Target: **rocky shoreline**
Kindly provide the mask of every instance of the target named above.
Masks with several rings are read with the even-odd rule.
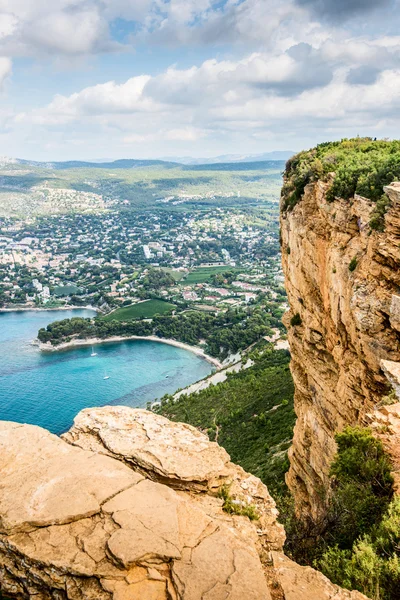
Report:
[[[201,348],[193,346],[171,339],[159,338],[155,336],[114,336],[103,339],[99,338],[74,339],[69,342],[64,342],[54,347],[50,342],[43,343],[36,339],[33,342],[41,351],[52,352],[67,350],[73,348],[85,346],[92,346],[105,343],[119,342],[133,340],[141,340],[158,342],[168,344],[191,352],[206,360],[215,366],[218,370],[222,368],[222,363],[217,359],[206,354]]]

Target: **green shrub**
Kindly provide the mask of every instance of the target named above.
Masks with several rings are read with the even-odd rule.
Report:
[[[396,393],[394,389],[392,389],[387,395],[382,397],[381,401],[378,404],[378,406],[385,406],[392,405],[398,402],[399,401]]]
[[[356,269],[357,265],[357,258],[355,257],[353,257],[349,264],[349,271],[352,272]]]
[[[369,224],[372,229],[383,233],[385,226],[385,215],[387,211],[391,204],[390,199],[384,193],[377,202],[375,207],[371,215]]]
[[[400,499],[393,500],[393,479],[391,475],[391,464],[380,441],[374,438],[368,429],[349,427],[336,436],[338,447],[338,454],[330,469],[333,480],[333,491],[327,518],[327,526],[322,538],[321,548],[325,546],[322,556],[315,563],[332,581],[349,589],[357,589],[375,600],[393,600],[400,597],[400,572],[399,568],[400,548]],[[393,595],[397,588],[399,596]]]
[[[302,320],[299,313],[295,313],[297,314],[293,315],[290,321],[290,324],[292,327],[299,326],[302,324]]]
[[[392,495],[393,491],[393,478],[391,474],[391,464],[380,440],[376,439],[368,428],[354,427],[347,427],[335,436],[338,448],[338,453],[331,467],[330,473],[340,485],[349,482],[359,482],[364,485],[370,485],[373,489],[375,494],[384,497]]]
[[[333,478],[333,485],[334,493],[330,504],[329,513],[330,528],[329,536],[343,548],[351,548],[354,541],[361,535],[369,531],[372,523],[378,522],[387,508],[393,493],[393,481],[390,462],[384,450],[381,442],[374,437],[368,429],[354,428],[349,427],[336,436],[338,447],[338,454],[332,465],[330,474]]]
[[[380,523],[373,527],[369,535],[365,535],[356,542],[351,550],[340,549],[337,545],[325,551],[318,565],[331,580],[349,589],[354,589],[358,590],[374,600],[398,600],[400,596],[400,500],[397,496],[390,504],[386,514]]]
[[[400,499],[393,496],[393,479],[390,472],[391,464],[380,441],[374,438],[369,429],[349,427],[336,436],[338,451],[331,468],[332,488],[327,513],[317,522],[306,520],[299,521],[296,517],[292,500],[286,496],[277,498],[278,509],[287,534],[286,553],[302,564],[307,564],[319,569],[335,583],[349,589],[357,589],[374,600],[400,600]]]
[[[251,504],[244,503],[243,501],[236,499],[230,494],[230,488],[226,485],[222,485],[218,492],[218,497],[224,500],[222,507],[224,511],[230,514],[234,514],[242,516],[247,516],[251,520],[258,520],[260,516],[258,513],[255,505]]]

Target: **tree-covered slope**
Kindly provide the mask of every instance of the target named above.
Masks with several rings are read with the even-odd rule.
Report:
[[[290,357],[288,351],[265,348],[252,353],[254,365],[237,373],[230,374],[225,382],[190,395],[182,395],[176,402],[170,397],[165,397],[157,411],[170,419],[189,423],[208,433],[211,440],[215,440],[227,450],[233,462],[240,464],[243,468],[261,478],[267,485],[272,494],[284,490],[284,474],[288,467],[287,450],[290,445],[295,418],[293,407],[293,385],[289,367]]]

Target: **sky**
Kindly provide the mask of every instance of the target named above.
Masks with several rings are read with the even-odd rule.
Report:
[[[400,0],[196,0],[0,0],[0,155],[39,160],[146,158],[186,156],[209,157],[225,154],[254,154],[279,150],[299,151],[321,142],[355,136],[400,137]]]

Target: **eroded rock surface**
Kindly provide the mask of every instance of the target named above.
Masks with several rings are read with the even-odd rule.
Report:
[[[282,554],[284,531],[276,521],[277,511],[266,487],[257,479],[230,462],[227,453],[196,430],[183,424],[176,424],[154,414],[124,407],[105,407],[86,410],[77,416],[74,427],[61,439],[38,427],[7,422],[0,423],[0,590],[12,598],[47,600],[280,600],[288,579],[288,565],[280,583],[282,565],[273,566]],[[259,518],[251,522],[247,517],[226,514],[216,493],[216,483],[228,485],[237,501],[254,504]],[[307,578],[307,590],[327,593],[320,598],[331,598],[330,590],[338,588],[309,568]],[[338,600],[362,598],[346,594],[334,597]],[[297,573],[290,583],[290,590],[296,589]]]
[[[30,530],[37,527],[67,523],[98,513],[102,503],[140,480],[140,476],[122,464],[116,463],[106,456],[81,451],[65,443],[56,436],[39,427],[0,422],[0,451],[3,455],[1,462],[1,486],[8,492],[0,494],[0,532],[13,533]]]
[[[162,480],[176,487],[205,491],[219,488],[223,479],[229,474],[230,457],[224,449],[215,443],[210,443],[207,437],[190,425],[172,422],[161,416],[157,416],[145,410],[132,411],[127,407],[107,407],[107,410],[91,409],[81,411],[74,420],[74,425],[70,431],[63,436],[66,441],[84,448],[108,454],[131,465],[137,470],[142,470],[149,476],[158,481]]]
[[[396,494],[400,494],[400,402],[396,402],[395,404],[379,407],[367,415],[368,422],[376,437],[380,439],[391,459],[392,467],[392,473],[394,480],[394,486]]]
[[[295,384],[295,409],[297,418],[290,458],[291,465],[287,481],[295,496],[298,509],[315,517],[324,509],[322,490],[329,486],[329,468],[336,451],[334,435],[346,425],[365,424],[366,416],[388,391],[388,382],[382,364],[394,373],[400,356],[400,183],[395,183],[385,188],[392,204],[385,215],[385,232],[370,231],[369,222],[376,204],[359,196],[349,200],[326,201],[327,183],[317,182],[307,185],[304,195],[292,211],[281,210],[281,220],[283,265],[290,308],[286,318],[292,360],[291,368]],[[290,326],[290,320],[298,312],[301,325]]]
[[[284,600],[365,600],[365,596],[357,591],[351,591],[345,590],[336,585],[332,584],[323,574],[309,567],[300,566],[282,554],[273,552],[273,562],[284,596]]]

